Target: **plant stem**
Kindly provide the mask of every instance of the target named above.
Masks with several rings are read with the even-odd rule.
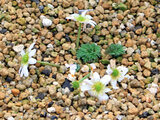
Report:
[[[89,77],[91,73],[90,73],[85,76],[80,80],[79,79],[79,83],[84,82],[82,81]]]
[[[79,44],[81,31],[81,27],[82,23],[79,23],[78,33],[77,42],[76,40],[76,44],[77,50],[79,48]]]
[[[47,62],[39,61],[36,62],[39,63],[43,65],[49,65],[54,67],[58,67],[59,69],[60,65],[55,64]]]

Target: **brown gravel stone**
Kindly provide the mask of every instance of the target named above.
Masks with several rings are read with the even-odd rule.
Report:
[[[55,38],[59,40],[63,37],[64,33],[62,32],[60,32],[56,34],[55,37]]]
[[[133,40],[129,39],[128,39],[125,45],[127,46],[125,47],[132,47],[133,45]]]
[[[0,100],[3,100],[5,97],[5,93],[1,92],[0,93]]]
[[[147,69],[146,68],[143,72],[144,76],[148,77],[149,75],[150,77],[151,72]]]
[[[21,92],[17,89],[13,89],[11,90],[13,95],[16,96],[18,96],[20,93]]]
[[[1,70],[0,68],[0,75],[3,77],[7,76],[9,73],[7,69],[6,68],[2,68]]]
[[[54,108],[55,106],[56,112],[57,114],[61,114],[63,112],[63,108],[60,106],[55,105]]]

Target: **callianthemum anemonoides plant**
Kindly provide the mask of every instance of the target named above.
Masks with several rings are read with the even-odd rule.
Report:
[[[86,79],[81,83],[80,87],[81,91],[85,92],[86,91],[92,96],[96,97],[100,100],[98,101],[108,100],[109,97],[108,96],[106,93],[112,90],[110,90],[110,89],[105,86],[110,82],[111,78],[109,75],[106,75],[101,78],[100,79],[100,75],[96,72],[94,72],[92,78],[91,76],[91,80],[87,79]]]
[[[33,48],[35,44],[35,42],[33,42],[25,52],[23,49],[20,53],[22,57],[21,62],[21,66],[19,70],[20,77],[24,77],[22,76],[28,77],[29,74],[28,69],[29,64],[32,64],[39,63],[43,65],[49,65],[55,67],[61,67],[58,65],[46,62],[40,61],[35,60],[37,59],[32,58],[36,53],[36,49],[33,49]]]
[[[92,17],[90,15],[86,15],[86,13],[90,10],[84,10],[81,14],[77,14],[77,13],[71,15],[65,18],[68,19],[69,19],[79,22],[78,35],[76,43],[77,49],[79,46],[79,42],[81,30],[81,28],[82,22],[84,25],[83,29],[84,28],[86,27],[86,24],[91,24],[89,25],[95,26],[96,25],[96,21],[95,23],[92,19],[91,21]]]
[[[87,62],[96,62],[99,60],[97,59],[101,57],[100,46],[97,45],[93,43],[91,44],[88,43],[86,44],[81,45],[80,49],[78,50],[76,54],[78,59],[80,59],[84,62],[86,63]]]
[[[117,44],[112,44],[106,49],[106,53],[107,53],[112,56],[115,57],[117,57],[125,53],[125,49],[124,51],[125,47],[121,46],[123,45]]]
[[[22,58],[21,62],[21,66],[19,70],[20,77],[22,77],[24,75],[26,77],[28,77],[29,74],[28,69],[28,65],[30,64],[34,64],[38,61],[35,59],[31,57],[34,56],[36,52],[36,49],[33,49],[32,51],[33,46],[34,48],[35,43],[36,42],[32,43],[28,49],[27,48],[26,53],[23,49],[20,54],[21,54]]]
[[[112,68],[110,67],[112,66],[108,65],[107,68],[106,72],[109,76],[110,74],[111,80],[110,82],[113,88],[114,89],[118,89],[117,85],[117,81],[120,82],[125,78],[131,79],[130,78],[129,74],[128,76],[127,74],[128,70],[129,69],[124,66],[120,66]]]

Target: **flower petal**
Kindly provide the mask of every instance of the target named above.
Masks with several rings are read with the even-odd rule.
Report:
[[[91,66],[93,70],[96,69],[96,65],[93,63],[89,65]]]
[[[120,76],[118,79],[118,82],[121,82],[124,78],[124,76]]]
[[[24,75],[21,76],[22,68],[23,68],[22,65],[19,69],[20,78],[21,77]]]
[[[82,84],[80,87],[81,91],[84,91],[82,92],[87,91],[91,90],[91,89],[90,85],[86,85],[88,84],[84,85]]]
[[[112,70],[109,64],[107,67],[106,73],[109,75],[111,75],[113,71]]]
[[[84,15],[89,11],[87,10],[83,11],[81,14],[82,16],[86,16]]]
[[[103,91],[108,92],[110,92],[112,90],[108,88],[104,88],[106,89]]]
[[[115,80],[111,80],[111,84],[113,88],[114,89],[118,89],[120,87],[117,87],[117,81]]]
[[[29,58],[29,62],[27,63],[31,64],[35,64],[37,61],[37,60],[33,58]]]
[[[100,80],[102,83],[106,85],[111,81],[111,77],[108,75],[104,75]]]
[[[76,77],[72,74],[68,74],[68,79],[71,81],[75,81],[76,79]]]
[[[122,76],[126,75],[127,71],[128,73],[128,68],[127,68],[124,66],[121,66],[117,67],[117,68],[121,74]]]
[[[25,51],[23,50],[20,52],[21,56],[25,55]]]
[[[29,57],[31,57],[35,55],[36,51],[36,49],[34,49],[29,52]]]
[[[71,74],[75,74],[77,67],[77,65],[75,64],[71,64],[70,67],[70,72]]]
[[[107,99],[109,98],[108,95],[104,94],[103,95],[99,95],[98,97],[99,101],[109,100]]]
[[[96,72],[94,72],[93,75],[92,79],[91,77],[92,81],[96,82],[100,80],[100,75]]]
[[[84,16],[88,19],[92,19],[93,18],[89,15]]]
[[[25,77],[28,77],[29,74],[28,69],[28,65],[25,65],[23,68],[23,72]]]
[[[35,44],[35,42],[33,42],[28,49],[28,51],[29,53],[34,46]]]

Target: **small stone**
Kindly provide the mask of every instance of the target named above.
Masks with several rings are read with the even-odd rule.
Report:
[[[0,69],[0,75],[3,77],[7,76],[9,74],[8,69],[4,68]]]
[[[7,76],[5,80],[6,82],[10,83],[12,80],[12,78],[8,76]]]
[[[85,43],[88,43],[93,40],[88,36],[85,34],[84,33],[82,41]]]
[[[127,53],[130,57],[134,51],[134,49],[130,47],[128,48],[127,49]]]
[[[38,96],[35,98],[38,99],[43,100],[45,96],[44,93],[38,93]]]
[[[58,32],[62,32],[63,31],[63,27],[62,24],[58,24],[56,27],[56,28]]]
[[[5,93],[1,92],[0,93],[0,100],[3,100],[5,97]]]
[[[70,43],[64,43],[62,46],[63,49],[65,50],[69,50],[71,47]]]
[[[19,97],[19,100],[22,100],[28,97],[29,96],[29,92],[22,92]]]
[[[126,47],[132,47],[133,45],[133,40],[129,39],[128,38],[126,45]]]
[[[147,61],[144,66],[146,68],[150,70],[151,70],[151,62],[149,61]]]
[[[52,85],[50,86],[49,87],[49,93],[50,95],[54,95],[56,92],[56,86]]]
[[[47,111],[50,113],[54,113],[56,111],[54,107],[49,107],[51,108],[47,108]]]
[[[45,69],[43,70],[42,70],[41,74],[45,74],[43,75],[49,76],[51,72],[51,70]]]
[[[150,115],[147,110],[146,112],[144,112],[140,115],[138,116],[141,118],[146,118]]]
[[[58,32],[55,36],[55,38],[59,40],[63,37],[64,33],[62,32]]]
[[[7,31],[7,29],[3,28],[0,30],[0,33],[5,34]]]
[[[66,42],[71,42],[71,39],[66,33],[65,38]]]
[[[58,114],[59,114],[63,113],[63,108],[61,106],[57,106],[57,104],[55,107],[57,115]]]
[[[98,35],[93,35],[92,41],[95,42],[99,42],[100,39],[99,39]]]
[[[40,115],[40,117],[46,117],[47,116],[47,112],[43,111],[42,111]]]
[[[54,102],[52,100],[48,105],[48,107],[51,107],[52,106]]]
[[[12,117],[8,117],[7,120],[16,120]]]
[[[149,77],[151,74],[151,72],[147,69],[146,68],[143,72],[144,76]]]
[[[92,106],[96,104],[97,103],[93,100],[88,99],[87,102],[87,104],[92,105]]]
[[[157,69],[152,69],[151,72],[152,76],[153,75],[159,74],[159,70]]]
[[[13,89],[11,90],[13,95],[16,96],[18,96],[20,93],[21,92],[17,89]]]
[[[15,52],[20,52],[24,49],[24,45],[22,44],[16,46],[14,46],[13,49]]]
[[[17,18],[17,23],[19,23],[21,25],[25,25],[26,23],[26,22],[25,18],[19,18],[18,20]]]
[[[44,7],[44,5],[43,7],[42,5],[38,7],[41,13],[45,12],[43,11]]]
[[[65,105],[70,106],[72,101],[71,100],[67,98],[65,101]]]
[[[51,119],[52,120],[58,119],[58,117],[56,116],[52,116]]]
[[[157,104],[152,107],[154,111],[158,111],[160,108],[160,104]]]
[[[63,83],[62,88],[64,88],[68,87],[68,88],[71,92],[75,89],[73,89],[71,84],[69,80],[66,78],[65,77],[65,82]]]
[[[36,3],[37,4],[41,3],[40,2],[39,0],[31,0],[31,1]]]
[[[42,21],[42,23],[44,27],[48,27],[52,25],[52,21],[44,16],[42,16],[44,15],[40,16],[40,18]]]
[[[98,11],[102,14],[104,14],[104,8],[101,6],[97,6],[96,9]]]
[[[133,88],[137,88],[142,86],[140,82],[137,80],[135,79],[130,82],[130,86]]]

